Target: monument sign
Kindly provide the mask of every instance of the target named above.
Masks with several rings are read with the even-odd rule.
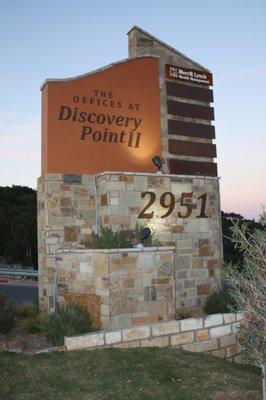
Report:
[[[42,174],[38,182],[39,298],[42,309],[52,310],[56,303],[62,304],[73,299],[86,304],[92,316],[94,327],[106,330],[177,318],[184,311],[193,315],[199,314],[207,298],[220,283],[220,268],[222,256],[219,184],[217,173],[215,137],[212,74],[207,69],[138,27],[133,27],[129,33],[129,59],[115,63],[96,71],[68,79],[48,79],[42,86]],[[152,233],[152,246],[122,249],[91,249],[92,234],[107,226],[129,239],[134,232],[137,224],[150,228]],[[158,171],[152,160],[155,155],[163,161],[162,172]]]

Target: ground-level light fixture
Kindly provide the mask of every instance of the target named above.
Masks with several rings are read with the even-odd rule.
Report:
[[[138,243],[133,246],[136,248],[144,249],[143,248],[143,244],[142,242],[150,236],[153,232],[150,228],[146,227],[141,230],[138,240],[140,241]]]
[[[152,233],[152,230],[150,228],[146,227],[145,228],[144,227],[140,233],[140,237],[139,237],[141,242],[148,238]]]
[[[158,171],[161,171],[162,165],[162,161],[159,155],[155,155],[152,159],[152,161],[154,164],[158,169]]]

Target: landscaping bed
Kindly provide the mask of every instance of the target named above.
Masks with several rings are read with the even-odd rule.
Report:
[[[196,354],[173,348],[143,348],[141,349],[108,349],[45,354],[35,355],[31,357],[21,354],[4,353],[0,354],[0,400],[35,400],[39,398],[43,400],[99,400],[149,399],[168,400],[172,399],[185,400],[257,400],[261,398],[261,370],[250,366],[234,364],[205,354]]]

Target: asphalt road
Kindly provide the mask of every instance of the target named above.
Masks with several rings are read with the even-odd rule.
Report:
[[[16,304],[20,304],[26,301],[31,301],[35,300],[38,295],[38,287],[36,284],[26,283],[22,283],[8,282],[6,283],[0,283],[0,290],[4,295],[7,301],[12,301],[16,303]]]

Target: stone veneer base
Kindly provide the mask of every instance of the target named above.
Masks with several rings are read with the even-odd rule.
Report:
[[[243,313],[231,313],[229,314],[215,314],[200,318],[193,318],[176,321],[175,320],[164,322],[137,326],[109,332],[96,332],[70,337],[65,337],[65,346],[68,351],[73,350],[87,349],[108,348],[162,347],[179,347],[188,351],[200,353],[207,353],[230,361],[241,362],[240,349],[236,335],[238,328],[243,320]]]

